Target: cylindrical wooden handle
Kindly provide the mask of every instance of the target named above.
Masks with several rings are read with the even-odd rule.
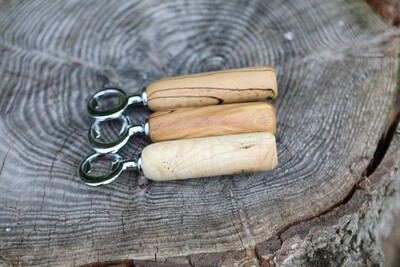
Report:
[[[141,155],[143,172],[146,177],[153,180],[169,180],[184,179],[231,174],[271,170],[278,164],[275,138],[273,134],[265,132],[256,133],[209,137],[162,142],[152,144],[144,148]]]
[[[150,139],[155,142],[162,141],[211,136],[215,136],[256,132],[268,132],[275,133],[276,129],[276,117],[274,105],[264,102],[252,102],[250,103],[243,103],[213,106],[194,108],[185,108],[154,112],[149,119]]]
[[[159,80],[152,83],[146,88],[148,107],[153,111],[186,107],[193,107],[232,103],[259,101],[272,98],[276,98],[278,94],[276,74],[274,68],[267,66],[247,68],[227,70],[210,72],[184,76],[172,77]]]

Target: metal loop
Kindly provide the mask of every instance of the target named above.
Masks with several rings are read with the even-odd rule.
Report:
[[[105,154],[107,155],[99,154],[93,154],[84,159],[79,168],[79,175],[83,182],[88,185],[93,186],[104,185],[109,183],[116,179],[125,169],[132,168],[137,170],[137,162],[134,160],[127,160],[123,161],[121,157],[117,154]],[[92,168],[93,162],[97,161],[100,160],[106,160],[111,161],[111,168],[109,172],[104,175],[94,176],[90,175]]]
[[[116,152],[124,146],[128,141],[131,136],[139,133],[143,134],[146,132],[144,126],[140,125],[132,125],[130,119],[125,115],[121,113],[121,116],[115,119],[121,121],[121,127],[119,131],[119,138],[115,141],[108,143],[104,143],[97,140],[101,137],[101,125],[102,121],[96,121],[92,123],[89,129],[88,138],[91,146],[97,153],[101,154],[112,153]]]
[[[137,95],[133,95],[128,97],[124,91],[120,89],[116,88],[106,88],[94,94],[90,99],[88,103],[88,112],[91,116],[97,120],[107,120],[119,117],[126,109],[130,105],[139,103],[143,104],[143,100],[142,96]],[[108,109],[101,110],[100,106],[100,102],[105,101],[103,100],[107,98],[117,98],[117,102],[116,106]]]

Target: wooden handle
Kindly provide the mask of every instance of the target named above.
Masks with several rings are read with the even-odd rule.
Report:
[[[257,132],[268,132],[275,133],[276,129],[276,113],[273,105],[265,102],[254,102],[250,103],[244,103],[224,105],[193,108],[185,108],[156,112],[151,115],[149,121],[150,137],[152,141],[156,142],[161,141],[212,136]]]
[[[141,155],[143,172],[146,177],[153,180],[170,180],[183,179],[251,172],[270,170],[274,168],[277,164],[277,154],[275,138],[273,134],[265,132],[257,133],[210,137],[163,142],[152,144],[144,148]]]
[[[266,66],[261,67],[247,68],[219,71],[184,76],[165,78],[152,83],[146,89],[148,103],[148,107],[153,111],[186,107],[193,107],[232,103],[247,102],[258,101],[277,97],[278,93],[276,75],[275,71],[272,67]]]

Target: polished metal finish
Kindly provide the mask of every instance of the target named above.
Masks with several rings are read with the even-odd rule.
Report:
[[[142,91],[142,95],[140,96],[142,96],[142,100],[143,106],[147,106],[148,102],[146,90],[144,89],[146,89],[145,87]]]
[[[150,131],[149,120],[148,118],[145,119],[144,128],[144,133],[147,137],[148,136],[150,135]]]
[[[128,106],[133,105],[147,105],[147,96],[145,91],[140,95],[127,96],[125,92],[120,89],[116,88],[106,88],[94,94],[90,99],[88,103],[88,112],[94,119],[102,121],[112,119],[119,117],[126,110]],[[116,98],[117,102],[116,106],[108,109],[102,110],[100,107],[100,102],[105,101],[106,98]]]
[[[84,159],[79,168],[79,175],[83,182],[88,185],[93,186],[104,185],[109,183],[116,179],[124,170],[129,169],[138,170],[138,163],[137,163],[140,159],[123,160],[118,154],[114,154],[110,153],[105,155],[101,154],[93,154]],[[100,160],[105,161],[111,161],[111,167],[109,172],[103,175],[97,176],[89,175],[92,171],[92,167],[93,163]]]
[[[143,169],[142,162],[141,153],[139,153],[137,157],[137,170],[141,176],[142,174],[143,176]]]
[[[101,129],[100,124],[103,122],[97,120],[92,123],[89,129],[88,137],[90,145],[98,154],[115,153],[125,145],[128,141],[131,136],[139,134],[148,135],[149,133],[149,128],[147,119],[144,124],[140,125],[133,125],[130,120],[126,115],[122,114],[114,120],[120,120],[121,127],[119,131],[119,138],[115,141],[109,143],[105,143],[98,141],[101,136]]]

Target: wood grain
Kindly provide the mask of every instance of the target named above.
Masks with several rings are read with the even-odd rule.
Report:
[[[202,107],[194,108],[185,108],[155,112],[150,115],[149,121],[150,137],[153,142],[162,141],[211,136],[215,136],[244,133],[259,132],[270,132],[275,134],[276,130],[276,113],[275,108],[272,104],[259,102],[244,103]]]
[[[278,235],[288,227],[327,212],[348,196],[360,179],[373,156],[382,133],[398,86],[399,58],[399,32],[385,24],[363,0],[217,1],[213,0],[185,1],[178,0],[120,1],[0,1],[0,260],[11,266],[69,266],[98,262],[128,259],[162,261],[181,256],[187,261],[199,253],[238,251],[254,252],[255,245]],[[86,112],[88,97],[104,86],[132,88],[129,93],[140,93],[143,87],[163,77],[270,64],[276,68],[280,96],[272,102],[277,106],[278,129],[276,135],[279,165],[271,172],[166,182],[152,182],[145,188],[139,186],[134,172],[126,172],[114,182],[104,187],[89,187],[83,184],[77,175],[78,164],[91,150],[87,142],[87,129],[92,120]],[[144,138],[133,138],[121,153],[124,158],[129,158],[151,142]],[[138,108],[127,113],[142,121],[148,114]]]
[[[186,107],[193,107],[243,102],[257,101],[276,98],[278,94],[277,82],[275,70],[269,66],[256,67],[226,70],[166,78],[157,81],[150,84],[146,90],[149,108],[153,111]]]
[[[275,138],[272,133],[264,132],[254,133],[207,137],[154,143],[144,148],[141,154],[143,170],[144,175],[149,179],[161,181],[204,177],[236,174],[272,170],[278,163]]]

